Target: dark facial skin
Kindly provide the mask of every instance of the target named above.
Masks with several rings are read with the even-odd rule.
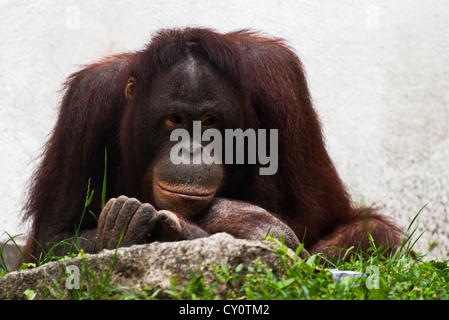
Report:
[[[126,229],[123,240],[123,245],[148,242],[156,240],[167,241],[204,237],[217,232],[227,232],[237,237],[260,240],[269,231],[279,238],[283,235],[287,244],[293,248],[299,245],[297,237],[289,227],[264,209],[241,201],[224,199],[217,197],[229,173],[223,164],[173,164],[170,158],[170,150],[178,141],[170,141],[170,135],[174,129],[186,129],[193,138],[193,121],[201,121],[201,131],[212,128],[219,130],[223,134],[225,128],[240,128],[239,111],[240,106],[235,90],[227,79],[217,73],[206,61],[189,55],[186,59],[178,63],[171,69],[156,76],[151,87],[149,96],[138,100],[134,124],[134,133],[136,157],[142,165],[142,203],[136,199],[123,196],[109,200],[100,216],[97,234],[97,245],[101,248],[113,248],[118,242],[120,230]],[[127,99],[132,101],[140,94],[134,90],[135,79],[131,78],[128,82],[126,93]]]
[[[224,128],[235,128],[238,124],[237,110],[239,102],[231,85],[210,66],[206,62],[189,55],[187,59],[177,64],[170,71],[161,73],[154,79],[148,99],[138,106],[135,131],[136,139],[141,141],[141,145],[137,148],[140,156],[144,156],[140,163],[144,163],[145,169],[142,189],[145,190],[142,200],[152,202],[159,209],[170,210],[189,217],[196,215],[206,208],[219,190],[225,174],[224,169],[221,164],[188,164],[174,165],[170,158],[170,150],[179,141],[170,141],[170,135],[174,129],[186,129],[193,139],[193,121],[201,121],[201,131],[213,128],[224,132]],[[156,139],[145,139],[145,137],[156,137]]]

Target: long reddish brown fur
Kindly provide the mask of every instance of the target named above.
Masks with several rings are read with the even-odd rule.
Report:
[[[324,145],[321,126],[311,100],[302,64],[293,51],[280,39],[265,37],[253,32],[243,31],[221,34],[208,29],[190,28],[181,30],[160,30],[144,50],[111,57],[86,67],[71,76],[66,83],[58,121],[44,151],[42,161],[32,179],[29,197],[25,207],[24,219],[33,219],[31,235],[43,244],[62,230],[71,230],[79,221],[86,194],[88,179],[92,177],[91,186],[96,192],[90,209],[98,213],[100,193],[104,167],[104,147],[108,149],[108,197],[115,197],[121,194],[139,197],[139,183],[135,183],[142,177],[142,171],[134,158],[132,128],[133,106],[128,105],[124,95],[127,78],[136,77],[138,85],[137,91],[144,97],[155,74],[172,66],[187,48],[198,51],[208,58],[212,65],[231,80],[239,90],[243,104],[242,111],[243,126],[255,128],[274,128],[279,130],[279,172],[276,178],[281,187],[266,194],[273,194],[280,206],[265,204],[254,188],[251,194],[240,195],[241,199],[266,207],[289,224],[300,240],[305,239],[306,248],[313,248],[322,239],[327,237],[335,227],[359,218],[360,211],[354,204],[338,175]],[[372,215],[389,226],[391,242],[397,242],[397,229],[386,219]],[[25,251],[36,255],[36,243],[31,238]],[[95,228],[95,220],[87,218],[82,228]],[[232,190],[224,190],[223,196],[232,195]],[[237,188],[231,179],[229,188]],[[379,238],[389,236],[380,233]]]

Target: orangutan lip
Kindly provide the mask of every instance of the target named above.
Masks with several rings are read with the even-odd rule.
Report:
[[[162,190],[166,192],[168,192],[178,196],[184,198],[191,200],[203,200],[214,196],[215,192],[207,193],[208,194],[188,193],[180,192],[173,190],[171,190],[167,188],[162,186],[157,179],[155,179],[158,187]]]

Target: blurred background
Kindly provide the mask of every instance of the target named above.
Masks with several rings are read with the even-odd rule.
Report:
[[[342,177],[356,201],[362,204],[375,204],[406,229],[417,212],[427,204],[417,220],[418,232],[426,231],[418,243],[421,250],[430,251],[429,258],[449,259],[449,7],[445,0],[365,1],[246,0],[211,1],[197,0],[45,1],[0,0],[0,242],[8,239],[6,232],[13,236],[25,232],[28,226],[20,223],[20,212],[26,197],[27,184],[39,160],[38,156],[56,121],[62,85],[66,78],[81,67],[106,55],[141,49],[151,38],[152,33],[161,28],[196,26],[208,27],[223,32],[245,29],[258,30],[264,34],[284,38],[302,60],[306,70],[313,100],[323,123],[327,147]]]

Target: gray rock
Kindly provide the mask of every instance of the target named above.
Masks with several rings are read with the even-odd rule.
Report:
[[[278,274],[280,267],[280,261],[274,250],[279,248],[275,243],[268,241],[252,241],[236,239],[226,233],[220,233],[207,238],[203,238],[189,241],[154,243],[121,248],[117,251],[110,280],[109,287],[117,287],[122,286],[140,290],[149,286],[153,289],[173,289],[169,279],[177,274],[177,284],[184,285],[191,279],[189,271],[191,267],[196,275],[203,275],[204,282],[209,283],[215,279],[212,264],[218,267],[224,264],[234,270],[236,266],[243,263],[245,267],[252,265],[258,260]],[[23,299],[25,290],[30,289],[36,293],[34,299],[71,299],[72,295],[69,289],[76,282],[70,283],[71,278],[66,275],[66,270],[75,270],[72,279],[77,277],[77,271],[82,270],[83,260],[80,256],[72,259],[65,259],[49,263],[37,268],[13,272],[0,279],[0,299]],[[96,285],[92,279],[98,279],[105,276],[115,253],[115,250],[106,250],[98,254],[85,254],[84,261],[91,276],[91,281],[83,281],[80,271],[81,287]]]

